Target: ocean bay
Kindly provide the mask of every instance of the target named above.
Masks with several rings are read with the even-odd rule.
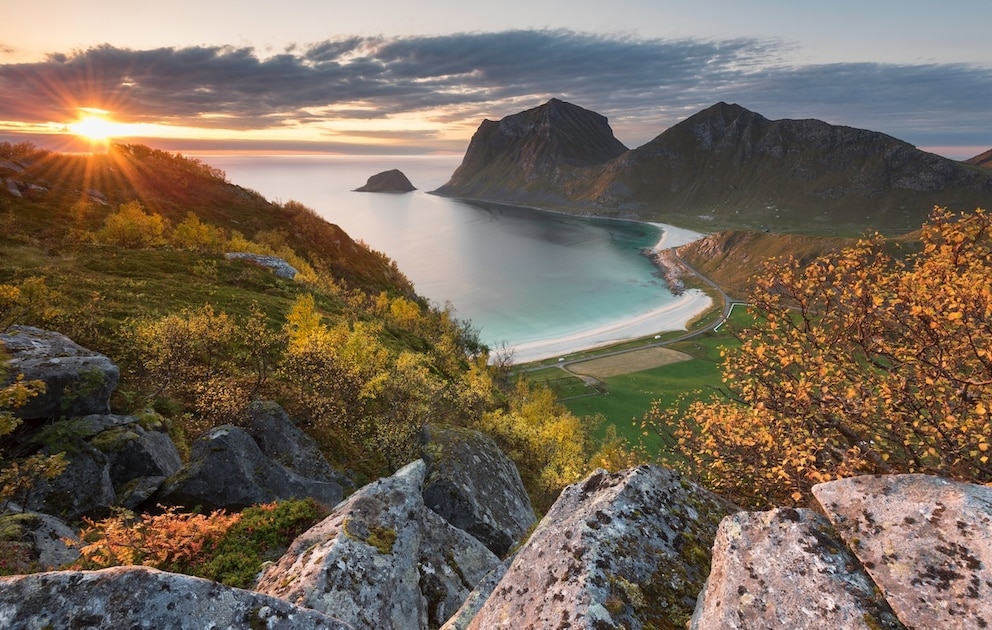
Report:
[[[297,200],[344,229],[352,237],[389,256],[412,281],[418,293],[440,305],[451,303],[457,317],[471,321],[488,345],[513,347],[515,360],[524,361],[558,355],[627,338],[684,328],[685,321],[710,303],[706,295],[691,291],[680,297],[673,296],[655,274],[656,269],[642,251],[656,245],[664,234],[663,225],[580,217],[493,204],[473,204],[427,194],[448,180],[461,158],[453,156],[276,156],[214,155],[199,158],[226,172],[230,182],[256,190],[273,201]],[[419,190],[406,194],[352,193],[374,173],[394,168],[402,170]]]

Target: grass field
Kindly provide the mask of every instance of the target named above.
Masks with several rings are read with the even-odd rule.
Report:
[[[665,448],[665,437],[652,432],[645,435],[641,425],[642,418],[656,399],[666,408],[700,395],[707,395],[721,385],[721,348],[738,344],[725,326],[719,332],[706,334],[659,349],[673,351],[656,356],[679,357],[683,360],[641,369],[641,363],[649,354],[635,360],[623,355],[574,363],[568,367],[572,371],[601,376],[597,384],[591,385],[555,366],[529,373],[527,378],[537,382],[544,382],[556,391],[562,403],[577,416],[603,415],[605,421],[599,430],[603,433],[608,425],[614,425],[619,433],[633,444],[642,443],[652,455]],[[746,308],[734,308],[729,327],[741,327],[750,322]],[[617,370],[611,376],[597,372],[597,368],[615,370],[614,365],[625,365],[630,371]],[[634,356],[645,351],[635,351]]]

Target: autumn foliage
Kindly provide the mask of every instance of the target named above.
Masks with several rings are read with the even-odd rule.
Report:
[[[760,277],[752,303],[755,325],[739,332],[741,347],[725,353],[725,394],[692,403],[684,413],[653,410],[647,420],[675,426],[678,456],[671,463],[692,472],[711,487],[743,505],[760,506],[805,501],[813,484],[846,476],[868,473],[927,473],[980,482],[991,482],[990,417],[992,390],[992,218],[981,210],[960,217],[938,208],[921,231],[922,250],[906,257],[890,255],[891,245],[877,236],[802,268],[794,261],[780,263]]]
[[[166,508],[160,513],[137,516],[125,510],[118,510],[113,516],[97,521],[86,519],[80,533],[80,557],[75,564],[76,568],[95,569],[125,565],[141,565],[208,578],[233,586],[249,588],[264,561],[278,558],[291,541],[298,535],[326,516],[328,510],[311,499],[294,499],[251,507],[239,513],[228,513],[220,510],[207,514],[179,512],[175,507]]]

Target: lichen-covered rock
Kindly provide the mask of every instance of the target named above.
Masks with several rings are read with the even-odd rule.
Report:
[[[245,430],[254,440],[264,454],[291,471],[305,478],[336,483],[344,488],[347,493],[354,485],[348,477],[332,468],[315,442],[292,422],[287,414],[277,403],[269,401],[255,401],[249,406],[242,424]]]
[[[359,628],[396,629],[436,628],[455,611],[471,590],[499,561],[485,546],[467,534],[451,526],[423,504],[422,491],[426,466],[419,459],[390,477],[378,480],[360,489],[337,507],[329,517],[297,538],[282,559],[265,570],[256,584],[256,590],[331,615]]]
[[[275,256],[258,254],[247,252],[230,252],[225,254],[225,258],[229,260],[244,260],[248,262],[271,270],[276,277],[284,279],[293,280],[299,271],[284,259]]]
[[[19,572],[56,569],[67,563],[74,561],[80,555],[79,550],[67,543],[77,538],[77,532],[62,521],[50,515],[29,511],[21,511],[15,506],[8,506],[12,511],[0,515],[0,545],[21,547],[23,553],[17,554],[26,566],[8,566],[7,569]]]
[[[720,520],[738,509],[671,471],[653,466],[643,466],[612,474],[599,469],[582,482],[567,487],[517,555],[504,577],[468,627],[476,629],[507,628],[616,628],[683,627],[688,622],[709,570],[710,550]]]
[[[910,628],[984,628],[992,625],[992,488],[956,482],[931,476],[913,474],[856,477],[815,485],[813,495],[838,532],[880,589],[900,621]]]
[[[108,414],[110,410],[110,397],[118,382],[120,369],[105,356],[82,347],[61,334],[27,326],[13,326],[0,336],[0,342],[11,357],[7,377],[8,383],[22,373],[26,380],[40,380],[46,383],[46,392],[28,400],[24,405],[13,410],[18,417],[26,419],[44,419],[79,416],[90,414]]]
[[[757,513],[742,512],[723,518],[716,536],[710,574],[691,621],[690,630],[705,630],[806,628],[859,629],[902,628],[853,556],[838,538],[827,520],[815,512],[786,508]]]
[[[117,630],[124,628],[167,628],[175,630],[201,630],[205,628],[260,628],[292,630],[349,630],[350,626],[318,612],[297,607],[274,598],[226,586],[204,579],[164,572],[144,567],[116,567],[99,571],[66,571],[0,578],[0,627],[12,629],[50,629],[91,628]]]
[[[502,557],[537,521],[534,512],[515,465],[499,448],[492,439],[476,431],[450,427],[429,427],[425,432],[422,453],[428,468],[424,489],[424,500],[427,506],[453,525],[469,533],[485,544],[494,553]]]
[[[511,554],[492,570],[478,583],[459,608],[444,624],[440,630],[465,630],[493,592],[506,573],[516,554]]]
[[[196,440],[192,448],[189,462],[163,484],[155,499],[161,502],[189,507],[200,506],[205,509],[240,509],[253,505],[282,499],[311,497],[329,506],[337,504],[344,495],[341,486],[335,483],[304,478],[285,468],[264,455],[252,438],[240,428],[230,425],[224,425],[210,430]]]

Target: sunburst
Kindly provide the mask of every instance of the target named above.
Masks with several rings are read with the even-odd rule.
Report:
[[[107,145],[113,137],[117,136],[120,125],[109,118],[110,111],[94,108],[79,108],[80,115],[78,120],[68,125],[68,130],[75,135],[87,140],[92,144]]]

